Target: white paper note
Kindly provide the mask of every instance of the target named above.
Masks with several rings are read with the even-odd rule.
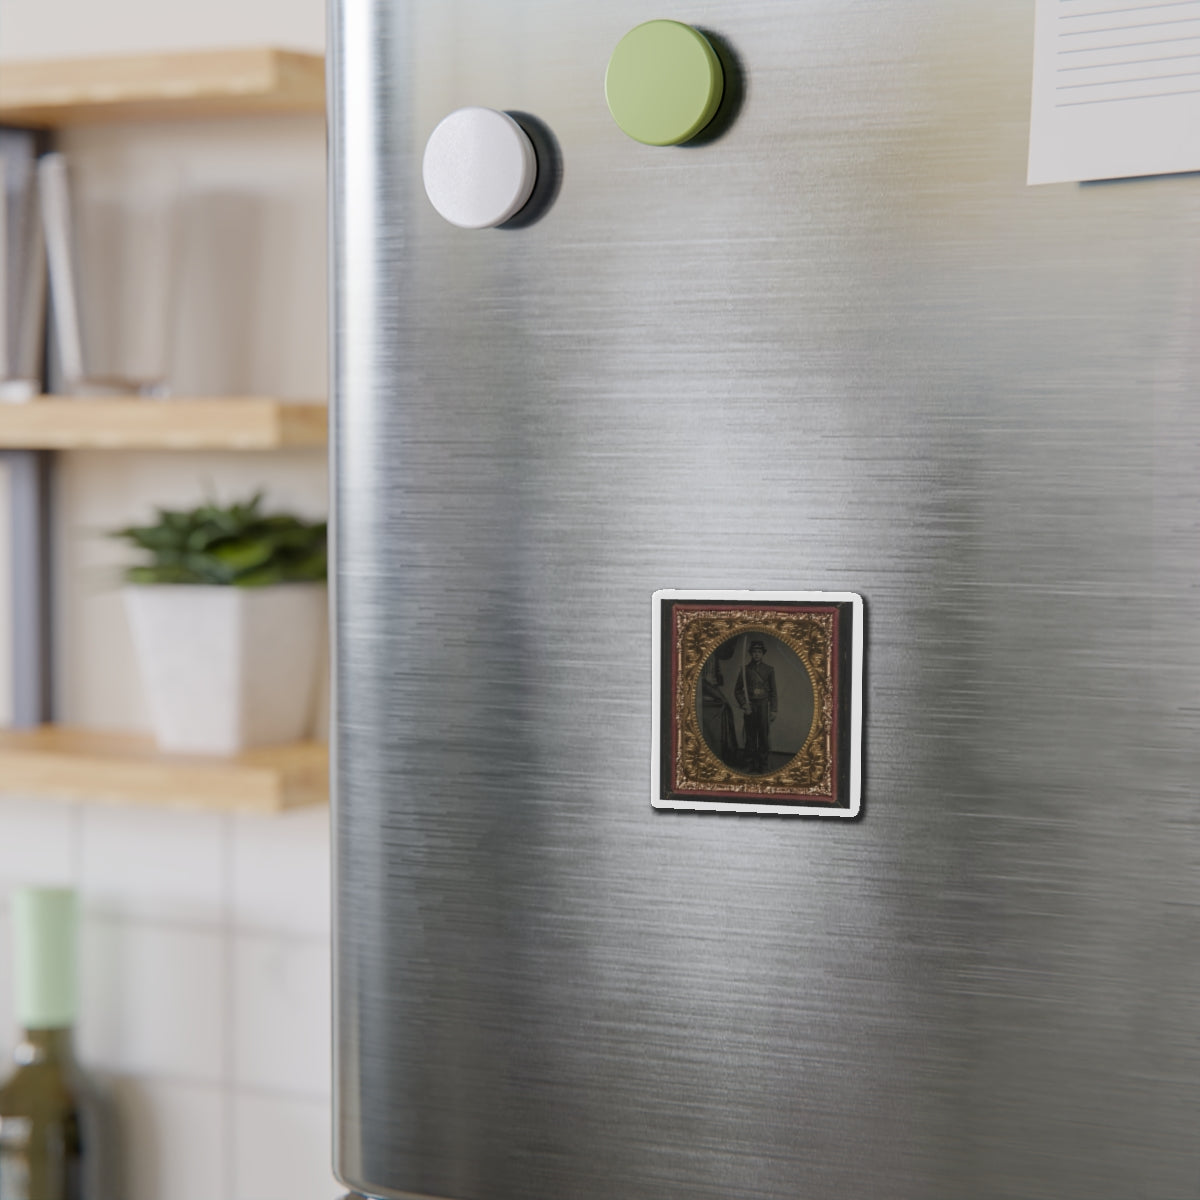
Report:
[[[1200,0],[1036,0],[1036,17],[1032,107],[1028,184],[1106,179],[1200,170]]]

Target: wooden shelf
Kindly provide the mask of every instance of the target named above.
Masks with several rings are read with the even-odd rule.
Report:
[[[254,749],[231,759],[168,755],[158,751],[150,737],[48,726],[39,729],[0,731],[0,790],[67,799],[267,813],[328,801],[328,748],[323,744],[310,742]]]
[[[264,397],[245,397],[159,400],[134,398],[106,399],[42,397],[23,402],[0,403],[0,448],[65,450],[69,449],[268,450],[325,446],[327,440],[327,407],[320,403],[292,403]]]
[[[324,65],[322,56],[265,48],[158,54],[45,61],[5,61],[0,72],[0,123],[29,127],[47,127],[121,120],[154,120],[192,117],[245,116],[266,113],[318,113],[324,110]]]

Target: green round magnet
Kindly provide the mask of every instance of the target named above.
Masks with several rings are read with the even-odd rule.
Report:
[[[716,52],[702,33],[690,26],[673,20],[652,20],[634,28],[621,39],[611,57],[606,74],[605,89],[608,106],[619,127],[630,137],[647,145],[664,146],[682,144],[697,135],[712,119],[720,103],[724,88],[724,74]]]

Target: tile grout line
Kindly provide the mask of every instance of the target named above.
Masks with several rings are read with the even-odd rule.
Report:
[[[100,1064],[95,1070],[106,1075],[119,1076],[123,1080],[133,1080],[147,1085],[215,1093],[221,1096],[226,1086],[221,1079],[207,1079],[159,1072],[142,1068],[111,1067]],[[314,1109],[328,1109],[330,1102],[329,1093],[250,1084],[239,1084],[236,1089],[238,1097],[248,1097],[265,1101],[304,1105]]]
[[[239,928],[234,920],[227,920],[225,912],[224,895],[215,920],[188,917],[152,916],[102,906],[93,909],[92,914],[96,919],[120,923],[131,927],[173,932],[206,934],[223,933],[227,927],[240,937],[315,948],[329,946],[329,935],[251,925]],[[4,911],[4,906],[0,903],[0,911]]]

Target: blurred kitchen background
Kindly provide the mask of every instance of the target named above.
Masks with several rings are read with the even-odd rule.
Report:
[[[9,894],[18,883],[71,884],[79,889],[84,910],[79,1058],[110,1088],[119,1112],[125,1200],[325,1200],[340,1193],[330,1173],[328,809],[322,804],[268,816],[98,803],[71,803],[7,792],[0,773],[0,1045],[6,1062],[15,1034],[11,1003]],[[178,296],[169,334],[169,382],[176,395],[255,395],[317,399],[326,396],[324,120],[315,114],[125,122],[65,128],[55,143],[73,162],[134,184],[172,169],[180,182]],[[147,730],[147,717],[116,570],[132,560],[128,549],[100,533],[149,518],[155,505],[189,507],[212,495],[227,501],[265,489],[270,505],[316,518],[326,513],[326,466],[321,448],[266,453],[73,451],[59,454],[55,498],[55,718],[67,724],[113,730]],[[214,0],[182,5],[153,0],[6,0],[0,18],[0,69],[17,60],[200,49],[271,46],[320,53],[324,42],[324,0]],[[10,717],[8,579],[0,580],[0,725]],[[8,480],[0,471],[0,570],[8,570]]]

